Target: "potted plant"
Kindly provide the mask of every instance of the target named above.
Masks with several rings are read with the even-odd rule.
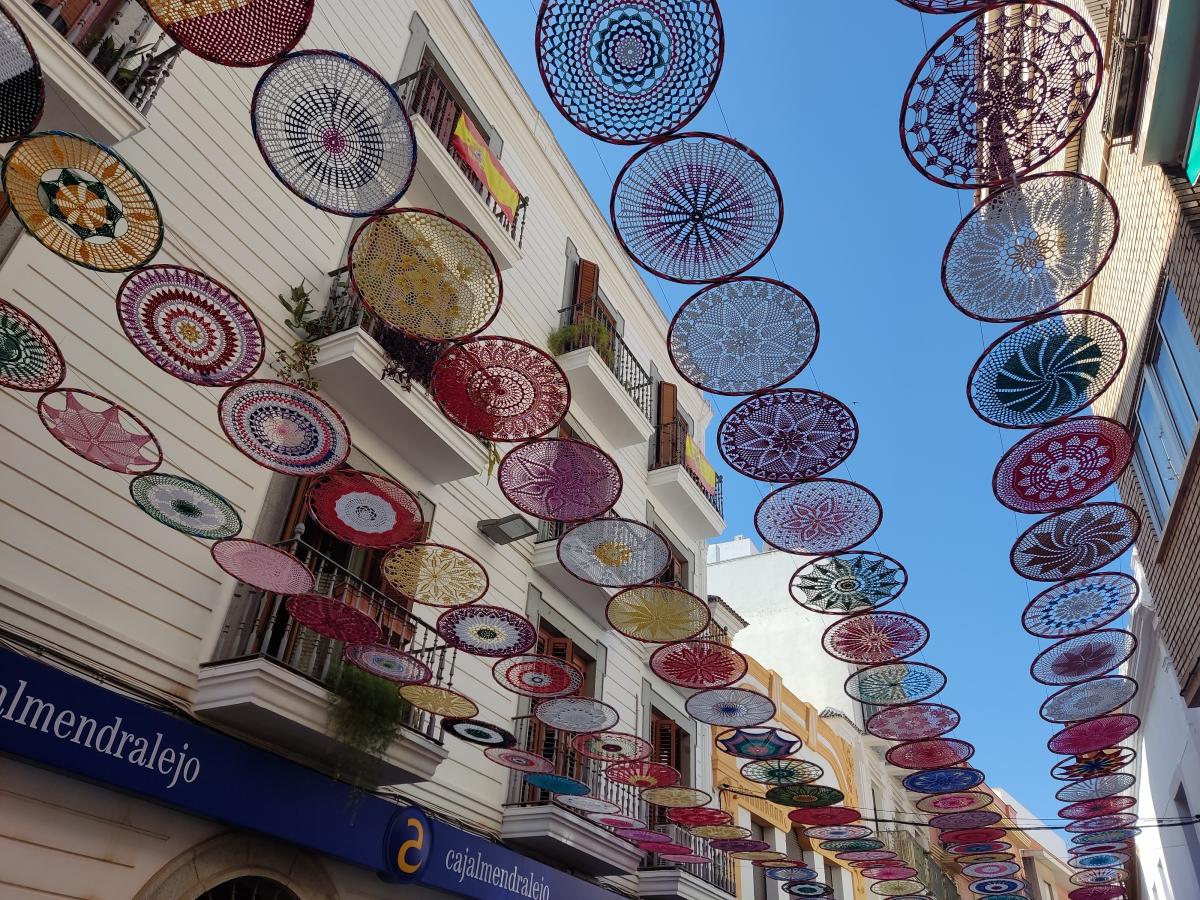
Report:
[[[382,758],[390,746],[397,738],[401,727],[409,715],[410,706],[398,693],[394,684],[347,664],[337,664],[326,684],[332,704],[330,712],[330,732],[343,749],[336,756],[336,776],[363,790],[372,790],[379,785],[371,777],[376,768],[376,761]]]
[[[612,332],[605,323],[598,319],[590,317],[582,317],[576,321],[561,325],[547,336],[547,345],[553,355],[560,356],[589,345],[598,353],[608,366],[612,366],[614,356]]]

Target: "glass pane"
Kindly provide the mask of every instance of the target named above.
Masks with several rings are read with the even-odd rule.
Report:
[[[1181,438],[1188,445],[1195,431],[1200,403],[1200,353],[1173,286],[1168,282],[1159,322],[1165,345],[1157,351],[1154,366],[1159,375]]]
[[[1174,495],[1174,486],[1177,482],[1172,478],[1167,455],[1164,451],[1161,437],[1162,425],[1148,391],[1144,388],[1141,402],[1139,406],[1136,454],[1138,476],[1149,504],[1152,508],[1159,528],[1164,523]]]
[[[1147,382],[1143,386],[1137,414],[1147,445],[1170,496],[1173,497],[1183,470],[1186,451],[1171,423],[1169,412],[1151,372],[1147,374]]]

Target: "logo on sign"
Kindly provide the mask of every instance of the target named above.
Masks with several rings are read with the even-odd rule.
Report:
[[[415,805],[399,809],[393,817],[385,835],[384,846],[385,873],[387,881],[404,882],[418,880],[432,857],[432,827],[424,811]]]

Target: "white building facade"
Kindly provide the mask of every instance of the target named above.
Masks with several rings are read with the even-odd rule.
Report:
[[[90,465],[55,442],[37,421],[37,396],[0,390],[0,638],[0,894],[6,898],[231,898],[261,880],[260,900],[478,894],[486,882],[494,897],[607,896],[600,891],[711,898],[729,895],[729,862],[685,869],[657,859],[523,786],[521,777],[443,732],[439,718],[412,712],[369,776],[385,795],[345,793],[332,778],[346,758],[331,727],[329,684],[341,648],[287,619],[280,598],[232,580],[213,563],[208,544],[160,526],[129,502],[127,477]],[[711,789],[711,743],[684,711],[685,695],[650,672],[648,646],[609,629],[604,610],[612,591],[578,582],[558,562],[553,525],[514,543],[494,543],[479,526],[515,513],[498,488],[487,447],[443,419],[405,347],[389,340],[346,288],[343,267],[357,221],[325,214],[299,200],[271,175],[250,133],[250,99],[261,70],[221,67],[173,48],[133,3],[86,4],[0,0],[30,37],[47,79],[47,108],[41,127],[74,131],[114,147],[149,183],[161,210],[167,238],[154,262],[189,266],[225,283],[250,305],[261,322],[271,358],[298,342],[276,297],[305,286],[325,316],[312,333],[319,352],[309,371],[353,435],[352,466],[395,478],[421,497],[429,541],[456,547],[479,559],[491,577],[486,602],[525,615],[539,629],[537,648],[586,668],[585,692],[617,709],[620,732],[675,736],[664,757],[698,788]],[[719,488],[692,474],[678,429],[690,421],[699,446],[713,411],[697,389],[670,380],[665,318],[468,0],[320,1],[300,48],[348,52],[394,82],[412,114],[419,155],[415,180],[400,205],[438,210],[460,221],[486,244],[504,277],[503,306],[487,332],[554,348],[574,393],[564,433],[595,443],[619,462],[624,488],[614,513],[654,525],[672,546],[668,580],[705,597],[705,541],[724,530]],[[122,334],[113,307],[123,277],[73,266],[20,232],[10,214],[0,224],[0,295],[38,320],[56,339],[69,366],[67,385],[110,397],[136,413],[163,443],[164,470],[196,479],[229,499],[245,523],[241,537],[285,546],[315,570],[317,590],[389,616],[390,635],[430,663],[438,680],[478,702],[478,718],[510,730],[563,774],[590,782],[634,818],[651,814],[632,791],[622,792],[532,723],[528,702],[498,686],[488,660],[437,646],[433,608],[393,609],[373,559],[306,523],[301,482],[256,466],[227,442],[216,417],[220,392],[172,380],[142,357]],[[524,198],[515,218],[500,217],[488,187],[466,171],[448,140],[459,115],[473,122]],[[550,338],[599,308],[612,335],[602,348]],[[422,874],[402,871],[418,833],[426,831],[436,847]],[[92,51],[137,47],[132,70]],[[129,734],[119,766],[109,737]],[[386,884],[375,872],[407,877],[405,888]],[[151,744],[130,763],[140,737]]]

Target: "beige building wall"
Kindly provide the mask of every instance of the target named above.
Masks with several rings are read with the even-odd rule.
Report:
[[[3,391],[0,398],[0,621],[7,628],[188,705],[194,694],[198,669],[212,654],[234,585],[211,560],[208,545],[158,525],[129,502],[127,478],[93,466],[60,446],[38,423],[35,395]],[[624,338],[647,371],[673,372],[665,347],[666,320],[468,0],[342,0],[321,3],[300,49],[331,48],[357,56],[391,80],[399,76],[416,13],[472,99],[503,140],[502,163],[530,202],[522,247],[503,248],[516,262],[504,272],[504,305],[489,333],[517,336],[540,345],[559,322],[568,270],[566,241],[600,266],[602,288],[625,322]],[[149,127],[114,148],[145,176],[162,209],[167,241],[154,262],[187,264],[227,283],[254,308],[269,341],[267,358],[293,341],[276,296],[303,282],[323,299],[357,221],[327,215],[303,203],[273,178],[252,139],[248,107],[259,70],[220,67],[184,52],[148,114]],[[0,265],[0,295],[30,312],[58,340],[70,370],[65,385],[93,390],[135,410],[159,437],[166,455],[162,470],[200,480],[231,500],[246,521],[242,536],[278,540],[259,513],[292,488],[233,449],[220,430],[216,408],[222,392],[188,385],[155,368],[123,337],[113,302],[122,277],[74,267],[23,235]],[[431,540],[463,548],[480,559],[492,576],[488,602],[526,613],[530,596],[540,593],[545,608],[606,650],[607,665],[596,695],[619,709],[622,730],[642,732],[644,682],[682,709],[684,696],[648,673],[648,647],[625,639],[532,570],[532,540],[497,548],[477,531],[477,521],[514,513],[479,455],[484,475],[433,485],[399,446],[375,431],[395,413],[381,406],[370,418],[347,417],[355,448],[381,469],[438,505]],[[431,782],[411,787],[412,797],[484,829],[498,829],[509,771],[486,761],[478,748],[448,739],[451,755]],[[625,479],[617,514],[643,520],[652,514],[694,559],[692,589],[704,596],[704,541],[691,523],[654,506],[646,481],[648,448],[642,443],[617,450],[585,404],[575,403],[571,415],[580,431],[616,456]],[[479,701],[482,718],[510,728],[518,697],[497,687],[488,660],[459,654],[454,686]],[[678,403],[695,420],[698,441],[713,412],[697,390],[680,382]],[[436,205],[446,198],[419,176],[404,204]],[[705,748],[698,748],[692,768],[704,781],[712,768]],[[2,824],[2,852],[13,852],[22,838]],[[414,610],[431,623],[438,610]],[[26,0],[0,0],[7,9]]]

